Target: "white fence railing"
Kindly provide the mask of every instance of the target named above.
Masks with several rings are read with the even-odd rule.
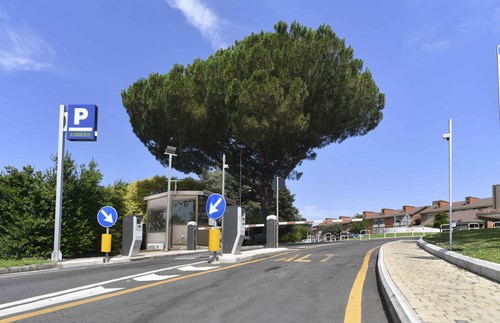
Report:
[[[389,235],[393,235],[393,237],[396,237],[398,233],[410,233],[413,238],[415,235],[420,236],[418,235],[425,236],[426,231],[427,233],[436,232],[440,232],[441,230],[437,228],[431,228],[420,226],[415,226],[413,227],[401,227],[385,228],[383,233],[385,239]]]

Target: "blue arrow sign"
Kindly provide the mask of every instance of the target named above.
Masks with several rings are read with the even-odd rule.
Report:
[[[113,207],[109,206],[105,206],[101,208],[97,214],[97,220],[99,224],[103,227],[108,228],[112,226],[116,223],[118,217],[118,213],[117,212]]]
[[[206,205],[206,212],[209,218],[213,219],[215,220],[221,218],[224,213],[226,209],[226,202],[224,198],[224,197],[219,194],[212,194],[208,197]]]

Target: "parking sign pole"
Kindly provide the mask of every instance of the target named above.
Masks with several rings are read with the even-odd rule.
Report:
[[[60,250],[61,225],[62,223],[62,204],[63,182],[64,149],[65,145],[64,136],[64,121],[66,109],[66,105],[60,105],[59,123],[58,140],[57,168],[56,187],[56,197],[55,214],[54,237],[54,249],[50,259],[57,261],[62,261],[62,254]]]

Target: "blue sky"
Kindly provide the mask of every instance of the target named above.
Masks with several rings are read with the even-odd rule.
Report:
[[[154,72],[167,73],[175,63],[187,65],[197,58],[205,59],[217,49],[225,47],[253,32],[271,31],[277,21],[297,22],[315,29],[325,22],[353,48],[356,57],[362,59],[386,98],[383,120],[376,129],[366,135],[320,149],[316,161],[305,161],[299,168],[304,174],[299,181],[288,181],[287,185],[296,198],[296,206],[307,219],[319,219],[409,205],[428,205],[434,200],[448,200],[448,144],[441,136],[448,131],[448,118],[453,118],[453,200],[463,200],[466,196],[491,197],[491,185],[500,182],[500,135],[496,47],[500,42],[500,2],[493,0],[336,0],[314,1],[162,0],[80,1],[2,0],[0,4],[0,117],[1,140],[0,166],[12,165],[19,168],[29,164],[42,171],[53,165],[50,157],[57,152],[58,113],[60,104],[88,103],[99,105],[99,136],[96,143],[66,142],[66,148],[80,165],[95,159],[104,175],[103,185],[119,179],[133,181],[168,172],[153,157],[133,133],[119,93],[138,79]],[[187,175],[174,171],[173,175],[181,178]]]

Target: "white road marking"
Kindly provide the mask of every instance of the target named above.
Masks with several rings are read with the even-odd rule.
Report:
[[[159,281],[168,279],[180,276],[178,275],[162,275],[150,274],[148,275],[142,276],[134,278],[135,281],[142,281],[140,282],[149,281]]]
[[[218,266],[204,267],[196,267],[189,265],[190,266],[185,266],[177,268],[178,270],[185,271],[206,271],[211,269],[218,268]]]
[[[35,302],[40,300],[57,296],[96,287],[124,280],[133,279],[133,278],[146,275],[174,269],[181,267],[185,267],[187,265],[180,265],[167,268],[164,268],[143,273],[127,276],[106,281],[87,285],[56,292],[24,299],[8,303],[0,304],[0,309],[16,306],[21,304],[25,304]],[[208,263],[205,261],[195,262],[189,265],[195,265],[204,263]]]
[[[124,288],[105,288],[101,286],[97,287],[83,290],[67,294],[60,296],[48,298],[34,302],[5,309],[0,311],[0,317],[38,309],[43,307],[52,306],[56,305],[61,303],[68,302],[99,295],[112,292],[123,289]]]

